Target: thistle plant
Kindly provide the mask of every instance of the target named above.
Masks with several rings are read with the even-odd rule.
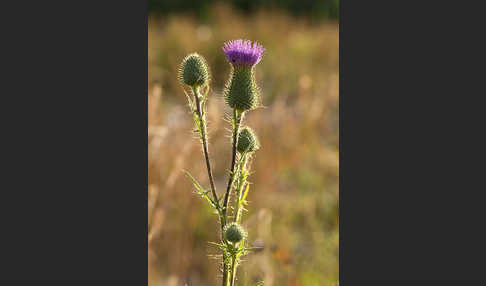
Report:
[[[201,142],[210,186],[209,190],[204,189],[199,182],[186,171],[186,175],[190,178],[198,194],[208,202],[218,216],[221,227],[221,241],[212,243],[220,248],[222,252],[222,286],[235,286],[237,268],[241,261],[241,257],[248,253],[252,249],[246,246],[247,233],[241,224],[243,213],[247,204],[246,200],[250,187],[250,182],[247,180],[250,174],[250,165],[253,154],[260,148],[258,138],[250,127],[242,125],[245,113],[260,107],[260,90],[255,81],[255,67],[260,61],[265,50],[260,44],[242,40],[234,40],[224,44],[223,51],[231,67],[230,74],[223,93],[225,101],[232,111],[230,122],[232,129],[232,154],[226,190],[219,198],[214,183],[208,147],[206,105],[210,88],[210,73],[206,62],[202,56],[196,53],[190,54],[183,59],[179,72],[180,82],[192,89],[189,95],[184,88],[193,117],[196,133]]]

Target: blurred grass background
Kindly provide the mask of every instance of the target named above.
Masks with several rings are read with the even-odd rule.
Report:
[[[312,7],[323,4],[309,4],[310,9],[296,12],[268,1],[254,1],[249,9],[236,0],[234,5],[208,0],[200,10],[186,7],[163,7],[178,2],[149,0],[150,11],[148,33],[148,138],[149,258],[149,285],[154,286],[207,286],[220,284],[219,260],[210,256],[220,251],[206,242],[219,240],[219,224],[204,200],[195,195],[190,182],[183,174],[182,169],[190,171],[204,186],[209,187],[200,144],[192,134],[193,124],[182,89],[177,80],[177,71],[182,58],[190,52],[198,52],[206,58],[212,73],[211,91],[208,106],[210,149],[217,189],[220,197],[224,191],[231,154],[229,124],[223,121],[224,112],[228,112],[221,94],[230,69],[221,49],[224,41],[241,38],[259,41],[267,50],[256,70],[257,82],[261,88],[265,107],[248,113],[244,121],[258,133],[262,147],[253,158],[248,212],[244,214],[243,223],[249,233],[249,242],[254,245],[263,246],[263,250],[248,255],[239,270],[238,286],[251,286],[264,279],[266,286],[291,286],[338,285],[338,234],[338,161],[339,51],[337,14],[331,9],[325,13],[312,11]]]

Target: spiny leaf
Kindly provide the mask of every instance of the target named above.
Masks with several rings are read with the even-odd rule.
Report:
[[[184,171],[186,175],[190,178],[193,183],[194,187],[197,189],[197,193],[204,197],[211,205],[213,207],[217,209],[217,207],[215,203],[208,195],[209,191],[205,191],[203,188],[197,181],[189,172],[185,171]]]
[[[244,202],[246,199],[249,189],[249,185],[248,183],[243,194],[241,201]]]
[[[218,247],[222,249],[226,248],[225,247],[225,245],[223,244],[218,243],[214,242],[207,242],[210,244]]]
[[[197,111],[194,111],[193,114],[193,119],[195,123],[195,124],[199,130],[201,129],[199,116],[197,115]]]
[[[262,250],[262,247],[250,247],[246,248],[245,246],[244,250],[247,252],[251,251]]]
[[[189,105],[192,111],[194,108],[194,104],[190,96],[189,94],[188,96],[188,94],[184,88],[183,87],[184,95],[185,93],[187,100],[188,98]]]
[[[204,98],[206,99],[210,89],[209,85],[206,85],[205,91],[204,94]]]
[[[204,189],[202,187],[197,181],[189,172],[184,170],[185,174],[190,178],[194,185],[198,190],[199,191],[204,192]]]

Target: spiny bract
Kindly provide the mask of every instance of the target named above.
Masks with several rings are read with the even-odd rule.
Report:
[[[210,76],[208,67],[204,58],[200,55],[196,53],[192,53],[185,57],[183,60],[179,70],[179,79],[182,83],[192,87],[201,86],[209,83]]]
[[[259,144],[258,138],[256,137],[255,133],[252,129],[248,127],[245,127],[240,130],[238,137],[237,150],[240,153],[249,152],[253,152],[259,149],[260,145]]]
[[[231,65],[231,72],[230,77],[225,87],[224,94],[226,103],[232,108],[241,111],[245,111],[253,109],[259,106],[260,91],[255,81],[254,70],[255,66],[261,61],[265,49],[258,43],[240,39],[238,40],[229,41],[224,44],[223,51],[228,61]]]
[[[245,111],[254,109],[258,107],[259,103],[260,91],[255,81],[253,67],[249,66],[232,66],[232,69],[229,81],[228,81],[224,90],[224,97],[226,102],[231,108],[236,109],[240,111]]]
[[[225,239],[233,243],[237,243],[246,238],[246,233],[244,229],[238,224],[234,222],[225,226],[224,231],[224,235]]]

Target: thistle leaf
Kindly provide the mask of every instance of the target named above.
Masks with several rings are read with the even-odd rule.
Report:
[[[249,184],[247,184],[247,185],[244,192],[242,197],[241,202],[245,202],[249,189]]]
[[[186,171],[184,171],[186,175],[190,178],[193,184],[196,189],[198,194],[205,198],[210,204],[213,208],[218,209],[217,206],[213,200],[208,196],[209,191],[210,190],[206,191],[204,189],[190,173]]]
[[[194,104],[190,96],[183,87],[184,95],[185,93],[187,100],[188,98],[189,107],[190,105],[191,110],[194,110]]]
[[[206,99],[210,89],[209,85],[206,85],[205,91],[204,94],[204,98]]]
[[[225,249],[225,245],[224,244],[220,244],[215,242],[207,242],[210,244],[218,247],[222,249]]]

